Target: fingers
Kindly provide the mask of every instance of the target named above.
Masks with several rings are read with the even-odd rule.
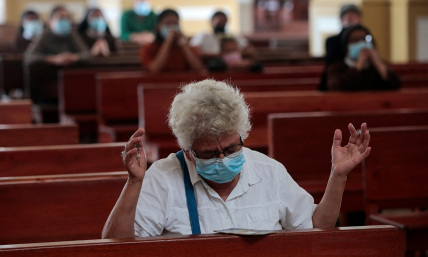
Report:
[[[350,123],[349,122],[348,127],[350,134],[349,142],[353,144],[356,144],[359,137],[359,135],[356,130],[352,123]]]
[[[334,134],[333,143],[333,147],[341,147],[342,139],[342,133],[340,129],[336,129]]]

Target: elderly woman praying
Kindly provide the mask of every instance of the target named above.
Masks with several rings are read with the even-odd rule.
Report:
[[[230,228],[273,230],[286,230],[334,227],[338,217],[343,193],[348,173],[369,155],[371,149],[369,145],[370,137],[366,124],[361,124],[361,134],[350,123],[348,127],[351,135],[347,146],[342,146],[342,133],[339,129],[334,132],[332,151],[332,165],[329,181],[324,195],[319,204],[314,204],[314,198],[298,185],[291,177],[283,165],[263,154],[245,147],[245,141],[251,128],[250,119],[250,108],[245,102],[244,96],[239,90],[224,82],[212,80],[205,80],[184,86],[174,99],[169,111],[169,124],[182,150],[156,162],[147,170],[143,141],[144,129],[138,129],[126,144],[123,156],[123,162],[129,173],[128,180],[104,227],[103,238],[124,238],[163,235],[171,233],[182,234],[203,234]]]

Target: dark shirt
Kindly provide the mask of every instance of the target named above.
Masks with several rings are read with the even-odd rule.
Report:
[[[90,50],[99,38],[90,36],[85,32],[84,33],[80,33],[80,36],[83,41]],[[110,33],[107,33],[101,38],[105,39],[109,47],[110,52],[117,52],[116,40],[115,39]]]
[[[380,75],[378,71],[372,66],[359,71],[355,68],[350,67],[342,61],[331,64],[328,68],[327,73],[327,90],[348,91],[373,90],[386,90],[399,89],[401,86],[401,82],[399,78],[395,73],[388,69],[387,79],[384,80]]]

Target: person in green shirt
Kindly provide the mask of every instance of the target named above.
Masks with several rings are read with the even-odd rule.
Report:
[[[151,10],[151,6],[149,0],[135,0],[134,5],[134,9],[125,11],[122,15],[121,20],[121,41],[129,41],[137,43],[143,45],[153,42],[155,37],[154,32],[157,22],[157,15]]]

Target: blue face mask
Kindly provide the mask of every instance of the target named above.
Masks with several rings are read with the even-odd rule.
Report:
[[[170,30],[180,31],[179,25],[164,25],[166,26],[162,26],[160,30],[160,33],[163,39],[167,38],[170,32]]]
[[[89,25],[91,28],[99,33],[104,33],[107,27],[107,23],[105,21],[102,17],[97,17],[99,18],[94,18],[89,21]]]
[[[136,3],[134,7],[134,11],[139,15],[142,16],[146,16],[150,14],[151,10],[151,6],[149,2],[143,1],[145,2],[140,2]]]
[[[364,41],[358,41],[360,42],[353,43],[348,45],[348,55],[351,59],[356,60],[358,59],[360,54],[361,50],[365,48],[369,48],[372,49],[373,47],[372,43]]]
[[[25,39],[30,40],[35,36],[39,35],[42,33],[43,29],[43,23],[39,21],[35,20],[31,21],[28,21],[24,22],[23,27],[23,33],[22,35]]]
[[[195,157],[196,163],[196,167],[197,173],[205,179],[218,183],[226,183],[231,181],[241,172],[243,164],[245,163],[245,159],[243,153],[243,149],[226,157],[222,159],[217,158],[211,159],[199,159]]]
[[[58,35],[63,36],[70,34],[71,30],[71,22],[67,19],[58,19],[58,20],[54,22],[52,27],[51,28],[54,34]]]

